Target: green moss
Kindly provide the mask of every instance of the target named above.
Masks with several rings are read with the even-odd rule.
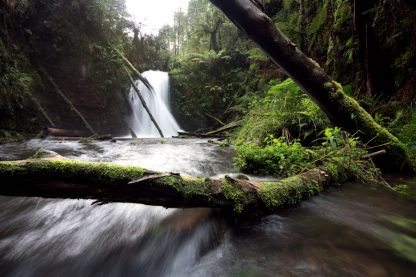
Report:
[[[211,194],[210,193],[210,180],[202,178],[190,177],[185,176],[183,177],[173,175],[171,176],[167,176],[159,179],[157,183],[170,186],[174,188],[179,192],[186,198],[201,197],[209,198]]]
[[[399,184],[394,187],[394,190],[402,197],[407,199],[411,199],[412,197],[411,190],[409,186],[410,185],[404,184]]]
[[[284,179],[278,182],[265,182],[258,192],[260,198],[268,209],[273,212],[278,210],[285,206],[290,205],[296,205],[303,199],[310,197],[319,193],[321,189],[319,183],[315,180],[309,180],[305,179],[298,175]]]
[[[404,144],[402,143],[385,128],[381,126],[360,106],[356,100],[348,96],[344,93],[341,85],[334,81],[324,83],[324,86],[330,94],[330,99],[341,107],[340,113],[347,115],[349,114],[350,118],[360,124],[358,136],[362,136],[365,144],[371,142],[371,145],[384,145],[383,147],[387,152],[386,157],[388,157],[389,168],[403,169],[403,170],[414,174],[416,171],[416,167],[415,162],[410,159],[411,154]]]
[[[31,159],[37,159],[49,157],[56,155],[57,153],[43,148],[39,148],[30,158]]]
[[[343,182],[349,179],[351,175],[348,172],[345,168],[339,166],[333,163],[325,163],[321,168],[323,169],[322,170],[329,174],[335,182]]]
[[[229,181],[227,180],[223,180],[222,187],[222,188],[225,198],[232,201],[234,205],[233,209],[236,214],[239,215],[244,211],[246,205],[250,202],[251,198],[251,196],[247,193],[243,192],[238,186],[236,186]]]
[[[0,173],[3,177],[26,178],[34,176],[37,176],[42,179],[51,180],[57,177],[66,180],[89,181],[99,181],[105,183],[125,183],[132,180],[137,179],[143,176],[145,172],[145,170],[139,167],[127,166],[122,166],[109,163],[96,163],[67,160],[38,160],[35,162],[28,161],[16,162],[0,162]]]

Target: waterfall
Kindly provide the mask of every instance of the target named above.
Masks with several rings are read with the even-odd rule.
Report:
[[[157,71],[147,71],[141,74],[149,81],[155,91],[151,92],[141,81],[136,81],[136,85],[140,91],[148,107],[163,133],[165,137],[169,137],[176,136],[178,131],[181,129],[169,109],[169,77],[167,72]],[[132,111],[132,113],[129,124],[131,129],[135,132],[138,137],[147,138],[156,137],[160,137],[160,135],[141,103],[136,91],[132,88],[130,88],[128,96]]]

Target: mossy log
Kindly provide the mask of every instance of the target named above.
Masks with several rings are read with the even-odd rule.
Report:
[[[269,17],[256,5],[256,1],[250,0],[209,0],[225,13],[229,19],[264,51],[276,65],[280,66],[311,98],[326,114],[334,125],[342,127],[350,133],[360,137],[363,142],[372,146],[382,145],[386,150],[386,155],[378,157],[375,161],[379,167],[385,170],[398,171],[412,174],[416,174],[416,168],[405,146],[394,136],[378,124],[374,120],[355,100],[344,93],[341,85],[336,82],[314,61],[308,57],[278,29]]]
[[[1,179],[0,194],[12,196],[31,196],[53,198],[95,199],[99,202],[123,202],[138,203],[168,207],[204,207],[219,208],[236,215],[249,214],[265,214],[274,212],[286,207],[296,205],[302,200],[317,194],[333,183],[340,174],[333,165],[330,170],[314,169],[289,178],[274,182],[258,182],[235,179],[227,176],[222,179],[216,179],[182,176],[178,174],[155,172],[138,167],[117,165],[110,163],[102,163],[84,162],[65,159],[51,151],[46,159],[39,154],[30,159],[17,161],[0,161],[0,173]]]

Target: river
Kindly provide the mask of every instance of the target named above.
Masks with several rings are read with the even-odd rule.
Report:
[[[135,204],[113,203],[100,206],[92,204],[92,200],[65,200],[0,196],[0,276],[222,276],[413,276],[416,271],[416,205],[371,186],[355,183],[349,183],[332,189],[292,209],[254,220],[237,223],[224,219],[219,212],[208,209],[168,209]],[[135,142],[128,141],[81,143],[73,141],[41,140],[33,139],[25,143],[0,145],[0,160],[14,160],[28,157],[41,147],[55,151],[66,157],[80,160],[113,162],[125,165],[136,165],[156,170],[203,176],[215,176],[238,172],[232,164],[233,148],[223,148],[199,139],[142,139]],[[415,180],[405,180],[414,186]]]

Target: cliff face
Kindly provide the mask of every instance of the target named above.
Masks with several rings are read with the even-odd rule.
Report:
[[[128,81],[122,70],[122,65],[112,49],[115,45],[123,50],[129,43],[123,27],[122,8],[114,9],[117,1],[73,0],[23,1],[0,0],[0,128],[33,133],[48,124],[63,128],[85,129],[85,124],[58,92],[62,92],[97,132],[119,134],[128,132],[126,120],[130,112],[126,97]]]

